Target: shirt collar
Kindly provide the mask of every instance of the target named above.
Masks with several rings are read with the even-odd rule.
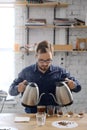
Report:
[[[34,67],[34,73],[37,69],[37,62]]]

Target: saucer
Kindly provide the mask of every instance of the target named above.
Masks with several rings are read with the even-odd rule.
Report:
[[[59,128],[74,128],[78,126],[78,124],[74,121],[64,120],[60,120],[62,121],[56,121],[52,122],[52,126]]]

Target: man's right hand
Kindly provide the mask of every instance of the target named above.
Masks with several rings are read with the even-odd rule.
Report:
[[[25,89],[27,84],[29,83],[25,80],[24,81],[18,84],[18,92],[22,93],[22,91],[23,93]]]

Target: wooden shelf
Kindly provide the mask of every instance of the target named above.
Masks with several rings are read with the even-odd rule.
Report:
[[[18,2],[0,2],[0,4],[8,4],[21,5],[33,7],[67,7],[69,5],[66,3],[55,2],[51,2],[37,3],[30,3],[27,1],[22,1],[24,2],[20,1],[16,1]]]
[[[54,51],[73,51],[73,47],[72,44],[68,44],[70,45],[53,45],[54,49]]]
[[[0,2],[0,4],[17,4],[22,5],[22,4],[26,5],[28,3],[25,1],[23,2],[19,1],[17,2]]]
[[[42,28],[40,29],[45,28],[54,28],[54,25],[45,25],[41,26],[37,25],[39,26],[24,26],[27,28],[35,29]]]
[[[27,3],[27,6],[34,7],[67,7],[69,5],[67,3],[63,3],[55,2],[48,2],[44,3],[37,3],[31,4],[33,3]]]
[[[78,53],[87,53],[87,51],[81,51],[69,50],[54,50],[54,52],[65,52]],[[29,52],[35,52],[35,50],[33,50],[29,49]]]
[[[54,50],[54,52],[65,52],[78,53],[87,53],[86,49],[85,51],[81,51],[69,50]]]
[[[50,28],[54,28],[54,25],[44,25],[42,26],[15,26],[15,28],[18,28],[23,29],[21,28],[28,29],[41,29],[39,28],[43,29]]]
[[[82,29],[87,28],[87,26],[86,25],[76,26],[60,26],[54,25],[55,28],[68,28],[73,29],[78,28],[76,29],[84,28]]]
[[[48,25],[41,25],[43,26],[38,25],[30,26],[32,25],[28,26],[16,26],[16,28],[23,28],[28,29],[26,28],[33,29],[37,29],[42,28],[40,29],[49,28],[54,28],[57,29],[64,28],[68,29],[66,28],[74,29],[78,29],[83,28],[83,29],[87,28],[87,26],[83,25],[85,26],[73,26],[75,27],[67,26],[57,26],[50,24],[46,24]]]
[[[63,8],[68,6],[68,4],[66,3],[62,3],[58,4],[57,2],[55,3],[56,2],[42,3],[36,3],[32,4],[34,3],[29,3],[26,1],[22,2],[21,1],[17,2],[0,2],[0,8],[12,7],[13,5],[13,7],[17,6],[21,6],[34,7],[55,7],[62,8],[63,6]]]
[[[72,26],[68,27],[74,29],[77,28],[79,29],[80,28],[87,28],[87,26],[86,25],[82,25],[80,26]]]
[[[79,50],[73,49],[73,48],[72,44],[67,45],[65,44],[61,45],[53,45],[54,49],[54,52],[67,52],[76,53],[87,52],[87,50],[83,49],[85,50]],[[21,50],[23,48],[25,50],[26,54],[28,52],[29,53],[30,52],[34,52],[36,51],[30,48],[27,48],[23,47],[20,49],[17,50]],[[17,52],[17,51],[16,50],[16,52]]]
[[[72,44],[66,45],[59,45],[55,44],[57,45],[53,45],[55,53],[56,52],[87,52],[87,49],[79,49],[81,50],[73,49],[73,48]]]
[[[18,6],[26,6],[27,3],[26,2],[22,2],[18,1],[20,2],[0,2],[0,7],[4,7],[2,8],[6,7],[10,7],[15,6],[13,7]]]

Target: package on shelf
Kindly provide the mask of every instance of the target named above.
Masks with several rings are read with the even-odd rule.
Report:
[[[41,0],[26,0],[30,3],[43,3],[45,1]]]
[[[77,18],[73,18],[76,20],[76,25],[85,25],[85,21]]]
[[[54,25],[59,26],[70,26],[76,23],[76,20],[74,19],[62,18],[55,18],[53,22]]]
[[[37,25],[37,26],[41,25],[45,25],[46,23],[46,19],[37,19],[31,18],[30,20],[29,18],[25,24],[25,26],[28,26],[33,25],[33,26]]]

